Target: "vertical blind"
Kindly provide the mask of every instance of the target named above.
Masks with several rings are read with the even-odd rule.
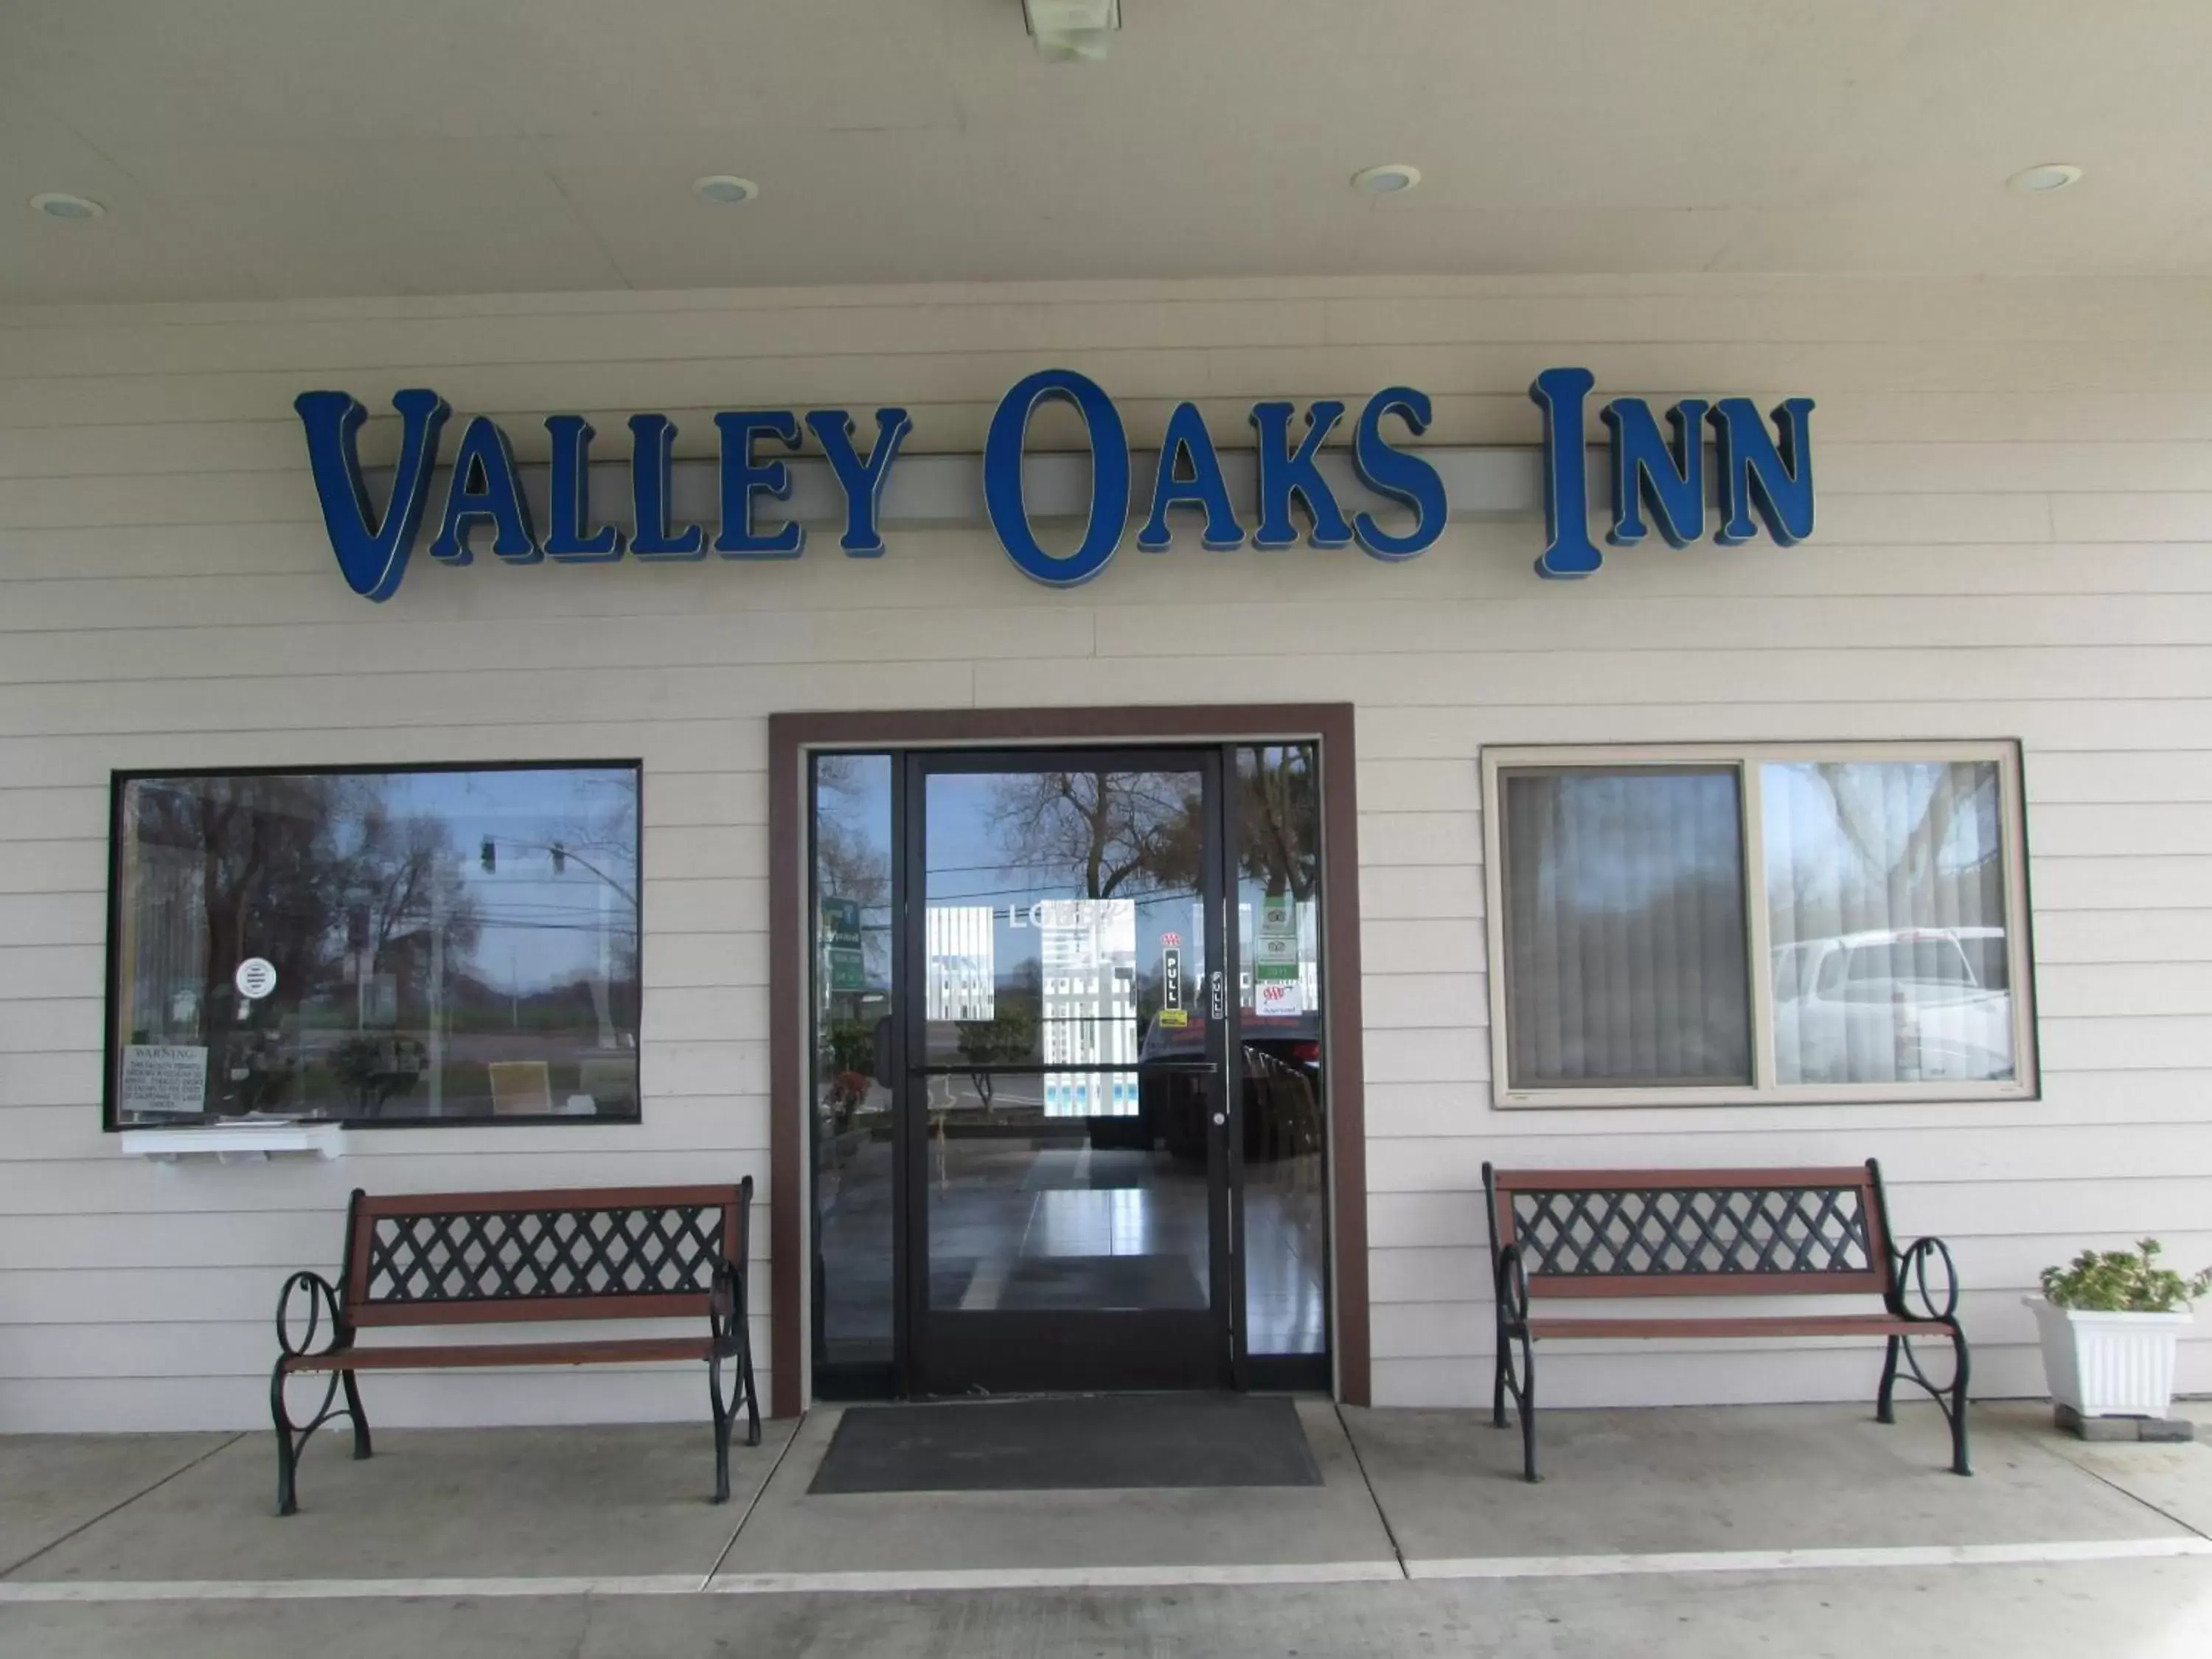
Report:
[[[1733,767],[1650,767],[1626,769],[1528,769],[1503,774],[1507,1027],[1513,1085],[1519,1087],[1747,1085],[1753,1081],[1739,772]]]
[[[1782,1084],[1996,1081],[2014,1075],[1998,768],[1989,763],[1854,762],[1767,763],[1760,768],[1765,867],[1775,1010],[1776,1081]]]

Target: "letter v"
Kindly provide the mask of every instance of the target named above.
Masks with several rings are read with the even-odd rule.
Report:
[[[354,592],[382,603],[400,586],[422,517],[442,428],[451,410],[433,390],[416,388],[396,392],[392,402],[403,422],[400,453],[389,499],[380,525],[372,529],[370,506],[358,462],[356,436],[367,415],[362,404],[341,391],[302,392],[295,404],[304,427],[311,465],[330,540],[342,572]]]

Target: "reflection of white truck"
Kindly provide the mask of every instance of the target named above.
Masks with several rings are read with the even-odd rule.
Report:
[[[2013,1025],[2003,929],[1961,927],[1863,932],[1778,946],[1772,952],[1778,1080],[1783,1083],[1977,1082],[2008,1079],[2014,1076]]]

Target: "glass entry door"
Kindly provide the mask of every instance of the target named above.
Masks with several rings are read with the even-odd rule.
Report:
[[[899,1021],[906,1316],[915,1392],[1225,1386],[1232,1381],[1229,1093],[1220,754],[1213,750],[911,753],[904,758],[906,899]]]

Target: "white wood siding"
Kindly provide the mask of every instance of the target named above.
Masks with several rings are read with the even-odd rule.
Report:
[[[52,309],[0,313],[0,1429],[248,1426],[263,1419],[270,1306],[285,1271],[334,1263],[345,1192],[768,1173],[765,714],[778,708],[1344,699],[1359,705],[1376,1398],[1387,1404],[1486,1398],[1490,1319],[1477,1193],[1480,1164],[1884,1161],[1901,1231],[1944,1232],[1957,1248],[1982,1391],[2039,1389],[2023,1294],[2047,1261],[2154,1231],[2186,1267],[2212,1257],[2212,285],[2180,280],[1912,282],[1688,277],[1210,283]],[[973,450],[1004,388],[1048,363],[1096,375],[1146,444],[1184,395],[1235,445],[1256,397],[1346,398],[1405,380],[1435,397],[1434,442],[1531,444],[1533,374],[1569,362],[1594,370],[1600,393],[1812,395],[1821,529],[1806,546],[1618,550],[1588,582],[1539,582],[1534,521],[1458,524],[1422,559],[1390,568],[1353,551],[1206,554],[1187,526],[1167,556],[1123,554],[1097,584],[1060,594],[1027,583],[982,532],[902,532],[881,561],[846,561],[827,535],[791,564],[447,569],[419,556],[397,599],[373,608],[345,591],[325,546],[290,399],[307,387],[343,386],[377,410],[398,386],[434,385],[460,412],[501,416],[526,459],[554,410],[590,413],[617,456],[627,412],[672,412],[683,454],[711,453],[714,407],[906,404],[918,450]],[[646,763],[645,1121],[637,1126],[378,1132],[335,1164],[161,1169],[122,1158],[98,1127],[107,773],[114,768],[614,757]],[[2045,1096],[1996,1104],[1493,1113],[1489,1102],[1477,756],[1487,744],[1949,738],[2023,742]],[[1756,1351],[1593,1345],[1547,1354],[1546,1392],[1559,1401],[1844,1398],[1870,1395],[1877,1352],[1802,1342]],[[697,1376],[688,1370],[377,1377],[371,1409],[385,1422],[698,1417]],[[2184,1351],[2183,1387],[2212,1390],[2211,1322]],[[388,453],[394,422],[372,418],[365,444]]]

